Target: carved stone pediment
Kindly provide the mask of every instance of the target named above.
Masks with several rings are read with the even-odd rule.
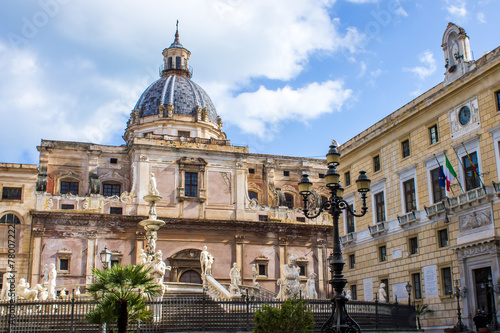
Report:
[[[259,262],[265,261],[269,261],[269,258],[268,257],[264,255],[261,255],[259,256],[254,259],[256,262],[261,261]]]
[[[200,158],[188,157],[187,156],[180,158],[177,162],[178,164],[182,166],[184,165],[201,166],[206,166],[207,164],[207,163],[204,159]]]
[[[99,177],[101,181],[112,180],[126,181],[127,180],[126,177],[125,177],[116,171],[111,171],[104,174]]]
[[[200,260],[200,256],[201,250],[197,249],[186,249],[178,252],[172,255],[169,259],[172,260],[195,260],[199,261]]]

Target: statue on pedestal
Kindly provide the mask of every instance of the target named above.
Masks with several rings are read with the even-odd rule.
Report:
[[[51,300],[55,300],[56,298],[56,289],[55,291],[56,286],[56,282],[57,272],[55,266],[55,264],[51,263],[49,268],[48,279],[48,299]]]
[[[318,275],[314,273],[310,273],[309,276],[309,277],[306,283],[306,296],[305,294],[306,299],[317,299],[318,297],[317,292],[315,286],[315,277]]]
[[[230,271],[231,284],[233,284],[236,286],[242,285],[241,284],[241,279],[239,270],[237,266],[237,262],[233,263],[233,266]]]
[[[253,264],[252,269],[252,275],[253,285],[255,286],[259,286],[259,283],[257,281],[259,275],[258,272],[257,264]]]
[[[21,278],[16,288],[16,294],[17,296],[27,300],[36,300],[37,298],[38,291],[33,289],[29,289],[30,285],[26,281],[24,278]]]
[[[378,292],[378,301],[381,302],[387,302],[387,296],[385,288],[386,287],[385,283],[381,283]]]
[[[153,173],[150,174],[149,191],[150,196],[151,195],[155,195],[155,196],[159,195],[159,191],[157,189],[157,183],[156,181],[155,174]]]
[[[300,288],[300,282],[299,269],[296,265],[296,259],[294,256],[290,256],[288,260],[288,264],[282,265],[281,270],[281,276],[277,283],[280,287],[280,290],[276,298],[284,301],[284,300],[298,296]]]
[[[214,257],[210,254],[208,254],[208,260],[206,270],[206,275],[212,275],[212,268],[214,261]]]
[[[11,283],[10,283],[13,276],[11,265],[7,267],[7,271],[3,276],[3,282],[1,291],[0,296],[0,300],[10,300],[9,294]]]
[[[200,260],[202,275],[206,275],[207,273],[207,269],[209,258],[209,254],[207,250],[207,246],[203,246],[202,250],[200,254]]]

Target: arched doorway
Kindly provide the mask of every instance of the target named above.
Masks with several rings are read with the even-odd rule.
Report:
[[[200,256],[201,250],[197,249],[184,249],[174,254],[168,258],[172,269],[170,272],[170,281],[177,282],[197,283],[201,284],[201,271]]]
[[[200,284],[202,283],[201,277],[199,273],[193,270],[188,270],[184,272],[180,275],[179,282],[189,283],[193,283]]]

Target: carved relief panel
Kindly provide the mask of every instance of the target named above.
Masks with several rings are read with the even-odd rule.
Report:
[[[473,98],[457,106],[450,111],[449,112],[449,118],[450,130],[452,141],[455,141],[469,134],[478,130],[481,126],[479,115],[479,111],[477,97]]]

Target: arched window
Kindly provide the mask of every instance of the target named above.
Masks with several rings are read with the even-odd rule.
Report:
[[[258,193],[254,191],[248,191],[248,195],[250,199],[250,200],[255,199],[258,201]]]
[[[20,224],[20,219],[16,215],[11,213],[6,213],[8,214],[4,214],[0,219],[0,223],[3,224]]]
[[[293,209],[294,207],[294,196],[292,194],[286,193],[285,192],[285,197],[286,205],[288,208]]]

